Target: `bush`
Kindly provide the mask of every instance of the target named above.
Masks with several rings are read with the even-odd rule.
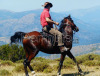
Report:
[[[56,61],[60,61],[60,58],[56,58],[58,59],[53,59]]]
[[[88,61],[86,61],[82,64],[84,65],[89,66],[100,66],[100,61],[92,60]]]
[[[6,65],[11,66],[15,66],[15,64],[11,61],[1,61],[1,65],[5,65],[4,66]]]
[[[45,68],[43,72],[46,73],[50,73],[54,70],[53,69],[52,67],[47,67],[46,70]]]
[[[65,69],[70,68],[70,69],[74,68],[74,65],[70,64],[66,64],[68,63],[64,64],[62,68]]]
[[[44,62],[35,62],[32,64],[32,68],[33,67],[35,71],[39,72],[43,72],[45,70],[43,69],[47,69],[49,66],[50,65]]]
[[[63,63],[62,69],[73,69],[74,67],[74,65],[66,63]],[[59,67],[59,64],[57,65],[55,65],[53,66],[56,71]]]
[[[11,76],[12,75],[9,71],[5,70],[0,70],[0,76]]]
[[[23,59],[16,61],[16,63],[23,63],[24,61],[24,59]]]
[[[0,59],[5,60],[10,60],[14,62],[15,62],[24,58],[25,58],[25,52],[23,51],[23,47],[21,46],[18,47],[18,45],[14,45],[10,46],[11,45],[8,44],[0,46]]]
[[[98,66],[100,66],[100,61],[97,61],[96,64]]]
[[[18,72],[24,72],[24,65],[18,65],[20,66],[16,66],[13,71]]]
[[[71,59],[67,57],[68,58],[65,58],[64,64],[68,64],[75,65],[75,62]]]
[[[79,64],[81,64],[85,62],[86,61],[92,60],[96,60],[97,58],[94,57],[98,56],[97,57],[99,56],[95,54],[87,54],[85,55],[77,56],[76,59]]]

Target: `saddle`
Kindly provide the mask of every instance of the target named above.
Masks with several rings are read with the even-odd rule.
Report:
[[[57,35],[54,35],[42,29],[42,32],[40,32],[43,38],[45,38],[49,41],[51,41],[49,42],[53,45],[51,46],[57,46],[58,44],[58,40]]]

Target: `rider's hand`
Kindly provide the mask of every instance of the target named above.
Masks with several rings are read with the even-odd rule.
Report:
[[[59,25],[59,23],[57,22],[55,22],[55,25]]]

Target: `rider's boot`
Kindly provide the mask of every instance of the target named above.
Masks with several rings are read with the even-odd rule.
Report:
[[[68,47],[67,49],[65,46],[61,46],[59,47],[61,51],[62,52],[68,51]]]

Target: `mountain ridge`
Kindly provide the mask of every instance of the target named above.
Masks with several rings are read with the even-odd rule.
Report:
[[[42,27],[40,24],[40,15],[42,11],[42,9],[38,9],[40,10],[33,10],[21,12],[13,12],[5,11],[5,14],[3,9],[3,12],[0,10],[0,13],[2,13],[0,16],[0,37],[9,37],[15,33],[17,31],[29,32],[34,31],[41,31]],[[97,24],[97,28],[95,28],[95,23],[91,24],[87,19],[86,23],[83,19],[84,18],[80,19],[78,17],[74,17],[74,16],[72,13],[72,18],[76,25],[79,27],[80,31],[78,33],[77,32],[75,36],[79,38],[79,43],[80,41],[79,45],[85,44],[83,45],[88,44],[99,43],[100,41],[99,37],[100,37],[98,25]],[[54,21],[61,22],[62,19],[68,15],[69,14],[63,13],[50,12],[51,15]],[[80,14],[80,11],[76,11],[79,12]],[[98,11],[97,9],[96,11]],[[75,12],[71,12],[73,13]],[[77,14],[76,12],[75,14]],[[84,15],[84,12],[83,13]]]

